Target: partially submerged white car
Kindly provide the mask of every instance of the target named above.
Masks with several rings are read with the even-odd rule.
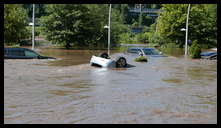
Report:
[[[90,64],[93,66],[95,66],[107,68],[122,68],[127,67],[127,62],[125,58],[121,56],[113,59],[110,58],[107,53],[103,53],[98,56],[93,55],[90,61]]]

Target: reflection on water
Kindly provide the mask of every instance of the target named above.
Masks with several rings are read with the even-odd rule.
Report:
[[[59,58],[61,60],[4,60],[4,122],[7,123],[217,123],[217,61],[211,61],[186,59],[182,57],[167,57],[159,58],[149,57],[148,63],[141,63],[133,61],[136,56],[124,55],[131,67],[122,69],[109,69],[94,67],[90,67],[89,62],[91,55],[99,51],[89,51],[63,50],[53,49],[46,51],[42,50],[42,54]],[[120,55],[117,53],[112,56]]]

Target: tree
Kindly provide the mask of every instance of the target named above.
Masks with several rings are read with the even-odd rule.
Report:
[[[181,47],[183,47],[184,43],[185,33],[180,31],[181,28],[185,28],[186,21],[187,9],[188,5],[186,4],[164,4],[162,8],[162,13],[161,13],[159,18],[158,19],[158,29],[157,34],[158,34],[164,39],[170,41],[167,43],[173,42],[177,44]],[[206,9],[207,5],[199,4],[193,4],[191,6],[189,22],[189,33],[188,31],[189,36],[188,36],[190,40],[198,40],[199,44],[214,44],[214,39],[216,40],[216,33],[217,26],[215,20],[216,22],[216,16],[212,16],[211,12],[213,12],[215,12],[210,9],[211,13]]]
[[[121,17],[120,12],[119,10],[113,8],[112,10],[111,19],[111,45],[114,46],[118,43],[119,43],[120,37],[120,36],[122,33],[126,33],[130,31],[128,27],[129,26],[127,26],[123,24],[123,20],[122,18],[124,17]]]
[[[26,19],[27,21],[27,14],[23,7],[21,5],[15,4],[5,4],[4,7],[4,43],[9,44],[14,44],[19,42],[23,39],[24,39],[28,36],[26,28],[27,24]]]
[[[128,16],[129,11],[129,7],[128,4],[113,4],[113,6],[112,6],[114,10],[118,10],[122,21],[120,22],[125,23],[126,23],[126,19]]]
[[[99,10],[97,5],[80,5],[82,4],[77,5],[71,4],[73,5],[65,4],[58,4],[54,5],[48,5],[47,12],[49,15],[41,18],[42,25],[44,26],[44,29],[46,33],[47,39],[52,41],[56,43],[61,43],[65,44],[66,49],[71,47],[71,45],[78,46],[89,46],[90,43],[94,43],[95,41],[100,39],[103,35],[101,34],[102,32],[101,28],[103,27],[103,22],[100,22],[103,20],[103,16],[97,14],[101,10]]]
[[[46,6],[48,5],[44,4],[35,4],[35,18],[40,18],[41,16],[45,16],[46,14]],[[31,19],[32,18],[33,8],[33,4],[24,4],[22,5],[23,7],[27,12],[29,18]]]
[[[71,46],[86,47],[93,47],[100,46],[105,47],[107,43],[106,44],[107,38],[107,30],[103,27],[108,24],[108,13],[109,5],[99,5],[95,4],[91,5],[83,4],[73,5],[61,4],[63,5],[56,4],[58,5],[48,5],[46,9],[48,16],[41,17],[41,22],[43,26],[47,39],[55,43],[60,44],[64,44],[66,48],[70,48]],[[123,25],[123,21],[118,10],[113,8],[112,10],[111,23],[111,46],[118,42],[120,33],[125,32],[125,25]]]

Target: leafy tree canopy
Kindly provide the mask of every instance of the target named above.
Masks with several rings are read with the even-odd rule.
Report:
[[[216,45],[217,28],[216,21],[216,9],[214,9],[214,7],[216,8],[216,5],[195,4],[194,4],[191,5],[189,20],[189,29],[188,36],[190,40],[197,40],[201,44],[207,44]],[[158,29],[157,34],[161,36],[165,40],[176,43],[182,47],[184,45],[185,33],[185,32],[180,31],[181,28],[185,28],[187,12],[188,5],[186,4],[164,4],[162,8],[162,14],[161,12],[159,19],[158,17],[157,27]]]
[[[46,9],[46,11],[49,15],[48,16],[44,16],[41,18],[41,22],[44,28],[45,32],[46,35],[48,39],[56,43],[62,43],[67,47],[65,48],[69,48],[72,46],[97,46],[101,44],[101,43],[106,44],[107,36],[107,30],[103,27],[108,24],[108,12],[109,6],[107,5],[100,5],[92,4],[94,5],[80,4],[77,5],[73,4],[72,5],[66,4],[57,4],[55,5],[48,5]],[[119,17],[119,13],[116,9],[112,9],[111,26],[111,39],[112,43],[116,43],[119,37],[118,38],[119,33],[123,31],[124,29],[124,25],[122,24],[122,20],[120,16]]]
[[[4,7],[4,43],[8,44],[17,43],[21,40],[27,37],[27,31],[25,27],[27,26],[27,22],[26,21],[27,17],[27,13],[26,12],[22,6],[17,4],[5,4]]]

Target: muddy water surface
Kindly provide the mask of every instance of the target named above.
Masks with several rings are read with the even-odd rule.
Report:
[[[63,51],[59,53],[59,49],[52,52],[41,51],[42,54],[52,56],[59,58],[58,60],[4,60],[4,122],[7,123],[217,123],[217,61],[186,59],[182,57],[177,58],[172,56],[159,58],[149,57],[148,63],[139,63],[133,61],[136,56],[132,56],[127,54],[123,54],[127,59],[128,63],[133,66],[125,69],[108,69],[93,67],[89,66],[89,61],[92,54],[99,52],[97,51],[75,51],[71,50],[66,53]],[[117,56],[120,54],[116,53],[111,56]]]

